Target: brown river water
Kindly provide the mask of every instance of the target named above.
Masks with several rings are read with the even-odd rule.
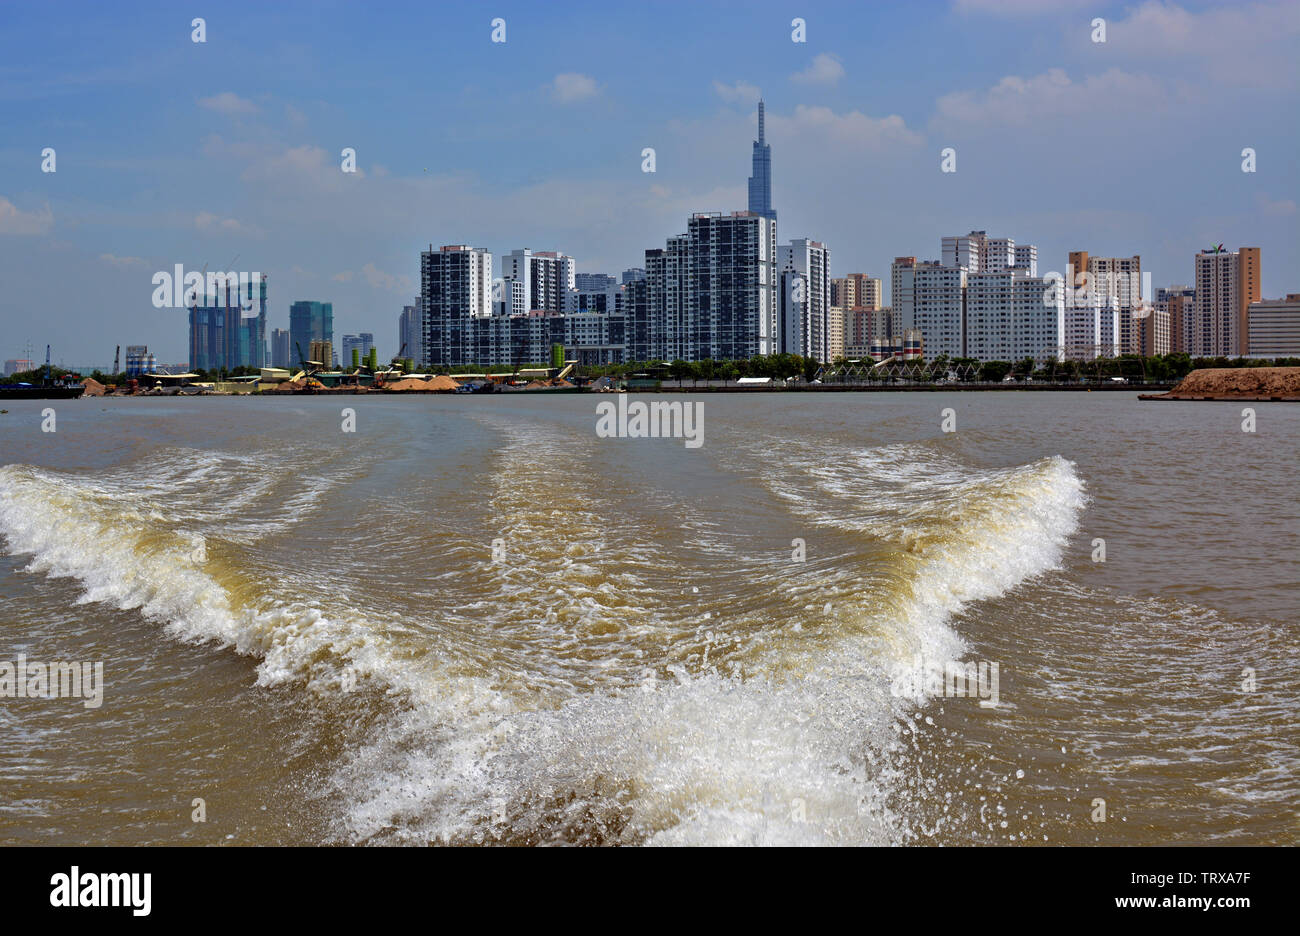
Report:
[[[601,395],[97,399],[7,402],[0,424],[0,844],[1295,844],[1300,837],[1299,406],[1282,403],[1143,403],[1127,392],[676,394],[703,407],[698,448],[679,438],[606,438],[596,432]],[[97,697],[44,691],[32,694],[31,664],[103,664]],[[965,665],[989,678],[966,694],[913,676]],[[1255,432],[1242,431],[1242,407],[1256,410]],[[20,656],[28,693],[16,692]]]

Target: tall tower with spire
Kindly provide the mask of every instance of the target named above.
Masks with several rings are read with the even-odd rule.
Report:
[[[749,210],[774,221],[778,216],[772,207],[771,186],[771,158],[770,145],[765,142],[765,117],[764,102],[761,98],[758,104],[758,139],[753,143],[752,174],[748,181],[748,206]]]

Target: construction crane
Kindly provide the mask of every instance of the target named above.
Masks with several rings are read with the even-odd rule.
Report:
[[[117,345],[116,348],[113,368],[112,373],[115,375],[119,373],[120,361],[120,345]]]

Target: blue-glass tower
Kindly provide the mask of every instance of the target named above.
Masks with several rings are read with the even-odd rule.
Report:
[[[748,209],[774,221],[778,215],[772,207],[771,188],[771,157],[770,146],[765,140],[764,102],[761,98],[758,105],[758,139],[753,143],[752,174],[748,181]]]

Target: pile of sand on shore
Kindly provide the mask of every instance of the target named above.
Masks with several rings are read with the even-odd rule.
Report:
[[[384,390],[391,392],[451,392],[457,390],[460,385],[450,377],[443,375],[439,375],[426,380],[418,378],[406,378],[385,385]]]
[[[85,388],[83,396],[95,397],[104,396],[106,391],[105,385],[91,378],[87,377],[82,381]]]
[[[1193,370],[1164,397],[1174,399],[1242,399],[1265,398],[1300,399],[1300,367],[1258,367],[1254,368],[1208,368]]]

